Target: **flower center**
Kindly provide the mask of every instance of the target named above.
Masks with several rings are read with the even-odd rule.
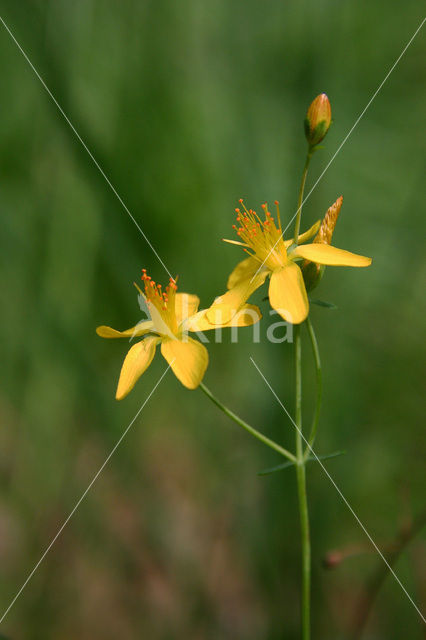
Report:
[[[238,208],[235,210],[237,214],[237,222],[239,226],[233,224],[233,227],[243,243],[247,245],[246,252],[260,262],[266,265],[269,269],[274,270],[285,265],[288,261],[285,245],[283,240],[278,201],[275,201],[277,212],[277,225],[265,202],[262,207],[265,218],[263,221],[254,210],[246,208],[242,199],[238,201],[243,207],[243,212]]]
[[[141,277],[144,284],[146,301],[154,326],[154,330],[159,333],[168,335],[171,332],[176,335],[178,329],[175,310],[175,299],[177,288],[176,280],[170,278],[169,283],[163,292],[161,284],[156,284],[143,268]]]

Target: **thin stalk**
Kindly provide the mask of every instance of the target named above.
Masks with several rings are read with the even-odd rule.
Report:
[[[302,210],[304,190],[309,166],[313,151],[311,147],[308,147],[308,150],[305,163],[300,186],[298,200],[296,217],[294,231],[294,244],[298,245],[298,239],[300,228],[300,223]]]
[[[296,453],[297,461],[296,468],[300,517],[302,555],[302,640],[310,640],[310,583],[311,557],[309,523],[306,482],[305,458],[303,453],[302,430],[302,376],[301,353],[301,340],[300,325],[296,325],[294,333],[295,355],[295,422],[297,427],[296,432]]]
[[[305,450],[304,458],[307,459],[310,453],[314,443],[317,431],[321,409],[323,385],[322,378],[322,369],[318,345],[315,333],[311,322],[309,316],[307,317],[306,323],[310,340],[315,363],[316,379],[316,400],[315,409],[308,441],[308,445]]]
[[[292,453],[281,446],[258,431],[243,420],[229,409],[215,397],[211,391],[202,383],[199,384],[200,388],[212,402],[230,418],[249,433],[264,444],[282,455],[294,463],[296,463],[296,458]]]

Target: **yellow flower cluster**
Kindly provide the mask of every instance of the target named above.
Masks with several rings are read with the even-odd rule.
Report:
[[[278,202],[276,202],[276,221],[269,210],[267,204],[262,205],[262,218],[240,200],[241,208],[236,208],[237,224],[233,226],[240,240],[225,240],[240,246],[250,255],[235,266],[228,279],[226,292],[217,298],[209,308],[198,311],[200,300],[196,295],[177,292],[177,282],[172,278],[164,291],[142,270],[143,291],[138,287],[141,298],[146,304],[151,319],[141,322],[134,327],[124,331],[118,331],[107,326],[101,326],[96,329],[98,335],[105,338],[138,337],[143,339],[131,347],[126,356],[121,369],[116,395],[117,400],[123,399],[131,390],[153,360],[157,346],[179,380],[186,388],[195,389],[202,380],[208,364],[208,353],[205,346],[187,334],[191,332],[202,332],[216,328],[249,326],[261,320],[261,313],[258,307],[246,303],[251,295],[269,278],[269,299],[271,307],[277,311],[284,320],[293,324],[300,324],[307,318],[309,311],[307,291],[317,284],[325,265],[338,266],[367,267],[372,259],[330,246],[330,242],[342,202],[341,197],[328,210],[324,218],[298,237],[298,242],[284,239]]]

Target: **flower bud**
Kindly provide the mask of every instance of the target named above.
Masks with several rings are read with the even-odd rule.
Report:
[[[320,265],[316,263],[306,260],[304,260],[302,264],[302,272],[305,285],[306,289],[308,293],[318,286],[322,278],[325,269],[324,265]]]
[[[333,205],[330,206],[325,215],[322,221],[319,229],[312,243],[331,244],[332,237],[337,221],[344,197],[340,196]],[[304,260],[302,264],[302,271],[307,291],[310,291],[316,287],[319,283],[325,270],[325,266],[306,260]]]
[[[331,551],[326,554],[322,561],[323,568],[328,569],[333,569],[339,565],[342,561],[344,557],[342,553],[338,551]]]
[[[306,116],[304,124],[305,126],[305,135],[308,142],[311,147],[315,146],[321,142],[327,133],[331,123],[331,108],[329,100],[326,94],[322,93],[315,98],[309,107]]]
[[[325,215],[323,219],[317,234],[313,241],[314,243],[331,244],[332,237],[337,221],[341,208],[343,202],[343,198],[344,197],[340,196],[333,205],[330,206]]]

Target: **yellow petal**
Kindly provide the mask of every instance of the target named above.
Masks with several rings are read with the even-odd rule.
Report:
[[[153,323],[153,331],[162,336],[173,337],[174,333],[177,328],[174,323],[172,318],[166,320],[161,312],[152,302],[148,301],[147,305],[148,311]]]
[[[177,293],[175,297],[175,310],[176,318],[178,326],[185,320],[197,312],[200,301],[198,296],[192,294],[184,293]]]
[[[269,272],[268,270],[262,269],[259,273],[244,280],[240,280],[234,287],[221,296],[217,298],[211,306],[206,312],[207,318],[212,324],[219,325],[223,325],[231,321],[232,317],[238,312],[255,290],[263,284]]]
[[[207,317],[207,310],[202,310],[190,318],[185,325],[186,330],[191,331],[202,331],[211,330],[219,327],[224,328],[236,326],[236,327],[251,326],[260,320],[262,316],[259,308],[254,305],[247,304],[242,306],[240,310],[226,323],[220,325],[220,322],[212,324]]]
[[[305,232],[299,235],[298,238],[298,243],[300,244],[305,242],[315,236],[319,229],[321,224],[321,220],[318,220],[312,227]],[[287,249],[293,243],[293,239],[284,242],[285,246]]]
[[[186,341],[165,339],[162,343],[161,348],[161,353],[170,365],[176,376],[184,386],[190,389],[195,389],[201,382],[208,365],[208,353],[206,348],[201,343],[186,336]]]
[[[148,337],[132,346],[127,354],[123,363],[116,393],[116,399],[121,400],[131,391],[139,378],[149,366],[154,356],[157,343],[161,340],[157,337]]]
[[[230,289],[237,285],[241,280],[245,280],[253,277],[260,265],[259,261],[252,257],[249,257],[238,263],[230,275],[227,282],[227,288]]]
[[[142,321],[134,327],[124,331],[119,331],[112,328],[108,326],[100,326],[96,328],[96,332],[100,337],[107,338],[135,337],[141,336],[147,333],[153,329],[153,321]]]
[[[329,245],[317,243],[313,243],[308,245],[298,246],[289,256],[289,258],[300,257],[319,264],[334,266],[368,267],[372,262],[371,258],[349,252]]]
[[[309,312],[309,304],[301,270],[295,263],[289,262],[286,266],[272,273],[269,288],[269,298],[271,306],[288,322],[295,324],[299,324],[305,320]]]

